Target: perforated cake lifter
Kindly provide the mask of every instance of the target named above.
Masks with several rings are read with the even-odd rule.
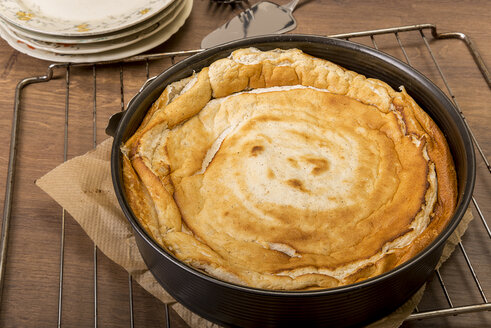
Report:
[[[296,21],[292,14],[299,0],[292,0],[291,2],[283,6],[267,1],[260,2],[247,9],[208,35],[202,40],[201,45],[203,49],[227,42],[247,37],[269,34],[281,34],[292,30],[296,28]]]

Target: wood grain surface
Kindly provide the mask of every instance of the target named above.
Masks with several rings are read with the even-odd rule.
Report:
[[[0,307],[0,327],[52,327],[57,325],[59,309],[58,295],[59,289],[61,226],[65,222],[63,289],[61,308],[61,327],[90,327],[97,323],[101,327],[129,327],[132,319],[135,327],[166,327],[165,307],[134,282],[131,286],[133,313],[131,318],[129,276],[124,270],[97,251],[97,308],[94,302],[94,245],[78,224],[51,199],[34,185],[34,181],[64,161],[64,149],[68,159],[85,153],[106,138],[104,131],[109,116],[122,109],[147,78],[145,62],[121,65],[117,64],[55,69],[53,81],[28,86],[23,90],[17,151],[5,282]],[[491,66],[491,1],[464,0],[456,1],[406,1],[302,0],[294,12],[298,25],[294,33],[327,35],[425,23],[435,24],[440,32],[462,32],[470,36],[479,49],[485,63]],[[488,129],[491,122],[491,92],[464,43],[459,40],[434,40],[428,31],[426,37],[451,90],[485,153],[491,154],[491,134]],[[19,53],[0,40],[0,172],[0,192],[5,193],[15,89],[21,79],[45,74],[50,63]],[[191,15],[182,28],[170,40],[149,52],[153,53],[181,50],[198,49],[202,38],[241,10],[240,6],[217,5],[206,0],[195,0]],[[461,251],[457,250],[440,271],[454,306],[483,303]],[[491,242],[474,209],[475,218],[463,239],[463,244],[487,297],[491,299]],[[399,35],[412,65],[449,94],[448,90],[419,32],[406,32]],[[403,327],[478,327],[491,326],[491,311],[405,322]],[[491,178],[482,160],[478,158],[475,197],[488,221],[491,213]],[[420,312],[449,306],[437,278],[433,277],[419,307]],[[375,44],[383,51],[405,61],[404,55],[394,35],[375,36]],[[170,60],[158,60],[149,63],[149,76],[157,75],[171,64]],[[175,312],[170,311],[171,327],[187,327]],[[368,37],[351,40],[373,46],[373,41]],[[64,139],[66,119],[68,142],[65,149]],[[282,5],[289,1],[277,0]]]

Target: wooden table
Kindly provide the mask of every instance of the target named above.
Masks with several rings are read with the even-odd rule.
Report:
[[[122,108],[145,81],[147,72],[143,63],[117,64],[70,68],[68,98],[66,95],[66,69],[55,69],[53,81],[29,86],[23,90],[19,134],[17,163],[15,169],[11,223],[5,282],[0,309],[0,327],[52,327],[58,323],[58,310],[62,209],[34,185],[33,181],[64,161],[64,149],[67,159],[85,153],[106,138],[104,131],[108,117]],[[94,248],[92,242],[68,213],[65,218],[64,265],[61,323],[63,327],[89,327],[96,322],[102,327],[128,327],[132,319],[135,327],[164,327],[166,320],[164,306],[134,282],[130,288],[128,274],[97,250],[97,308],[94,304]],[[440,32],[463,32],[473,39],[486,63],[491,63],[491,1],[333,1],[302,1],[294,13],[298,23],[296,33],[327,35],[425,23],[435,24]],[[453,93],[486,154],[491,153],[490,110],[491,91],[485,82],[464,43],[459,40],[434,40],[428,31],[426,37]],[[45,74],[49,63],[18,53],[0,39],[0,107],[2,112],[0,122],[0,181],[0,190],[5,192],[15,87],[22,78]],[[205,0],[195,0],[193,11],[186,24],[168,41],[150,52],[159,52],[198,49],[202,38],[239,11],[239,7],[218,6]],[[454,306],[483,303],[461,253],[459,249],[440,270]],[[491,259],[490,240],[474,210],[475,218],[462,242],[485,292],[491,297]],[[409,32],[399,35],[412,65],[449,93],[419,33]],[[479,327],[491,325],[491,312],[482,312],[406,322],[404,327]],[[491,180],[482,160],[478,158],[477,181],[474,195],[487,219],[491,212]],[[434,277],[419,308],[423,310],[448,307],[438,280]],[[375,43],[382,50],[405,61],[404,55],[394,35],[375,36]],[[171,63],[167,60],[158,60],[149,64],[149,76],[157,74]],[[187,326],[174,312],[170,316],[172,327]],[[96,129],[93,131],[94,86],[96,90]],[[373,46],[373,41],[367,37],[352,40]],[[131,317],[129,296],[131,290],[133,298],[133,317]],[[65,130],[68,136],[66,147],[64,143]],[[65,128],[65,114],[69,124]],[[288,1],[278,0],[282,5]],[[66,104],[70,110],[65,113]]]

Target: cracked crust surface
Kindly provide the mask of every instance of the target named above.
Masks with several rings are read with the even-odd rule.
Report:
[[[296,49],[263,52],[250,48],[237,50],[229,57],[217,61],[193,76],[169,85],[150,109],[136,133],[124,145],[124,186],[130,206],[142,225],[157,242],[181,260],[220,279],[257,288],[295,290],[335,287],[363,280],[387,271],[411,258],[431,242],[443,229],[453,213],[456,201],[456,176],[446,141],[437,126],[403,89],[399,93],[383,82],[344,69],[328,61],[310,56]]]

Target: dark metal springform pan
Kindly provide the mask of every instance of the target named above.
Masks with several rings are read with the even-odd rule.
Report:
[[[143,87],[141,91],[134,97],[120,121],[115,132],[111,158],[112,177],[116,194],[122,209],[133,228],[137,243],[143,258],[158,282],[177,300],[194,312],[209,320],[225,326],[256,327],[290,326],[295,327],[341,327],[366,325],[392,312],[410,298],[430,277],[441,255],[444,244],[462,218],[471,200],[475,177],[475,159],[472,141],[459,113],[452,103],[439,88],[417,71],[404,63],[384,53],[362,45],[342,40],[318,36],[289,34],[264,36],[241,40],[211,48],[190,57],[169,68]],[[252,46],[264,50],[279,48],[298,48],[311,55],[329,60],[341,66],[370,77],[382,80],[396,89],[403,84],[407,91],[438,125],[447,139],[455,163],[458,182],[458,202],[454,215],[446,228],[429,246],[409,261],[384,274],[359,283],[331,289],[310,291],[270,291],[240,286],[218,280],[181,262],[154,242],[140,225],[129,207],[123,191],[121,146],[136,130],[148,109],[168,84],[186,77],[217,60],[228,56],[234,49]]]

